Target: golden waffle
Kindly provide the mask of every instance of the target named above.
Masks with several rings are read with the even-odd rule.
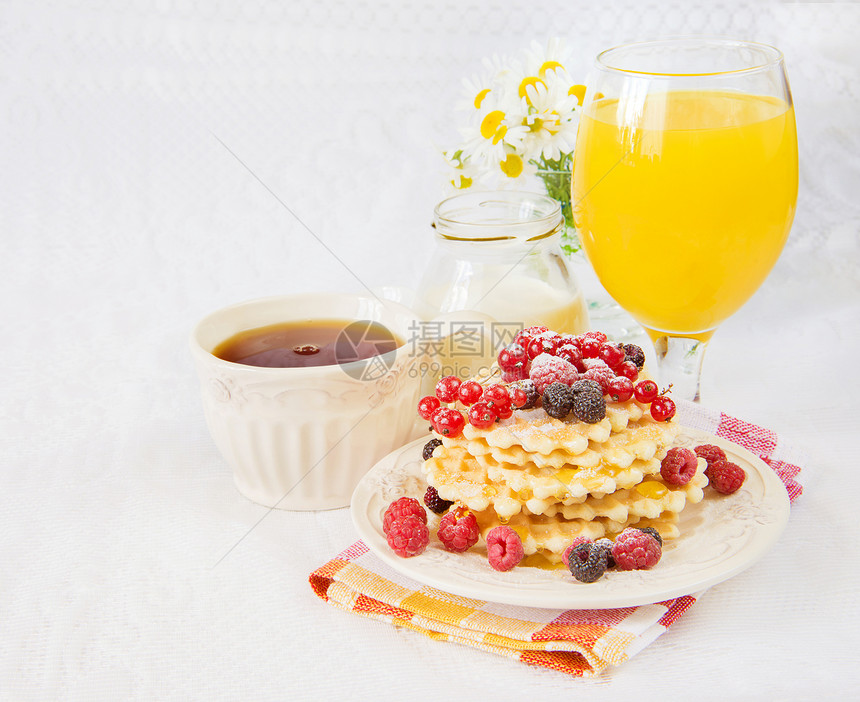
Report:
[[[707,463],[700,458],[698,473],[685,487],[670,487],[659,477],[660,461],[657,457],[645,461],[638,459],[625,469],[602,466],[597,469],[565,468],[555,471],[529,464],[521,468],[507,464],[491,464],[487,456],[480,458],[472,457],[463,446],[442,445],[423,466],[429,482],[443,499],[455,501],[474,511],[482,511],[492,508],[500,518],[509,518],[523,511],[549,516],[561,515],[567,519],[604,517],[621,522],[633,516],[655,518],[664,511],[680,511],[688,501],[695,503],[703,498],[702,488],[708,483],[702,472]]]
[[[674,538],[678,535],[677,523],[678,519],[677,513],[667,512],[650,519],[634,517],[621,523],[604,517],[591,520],[581,519],[566,519],[521,513],[508,520],[500,519],[493,510],[474,513],[484,538],[492,528],[504,524],[516,531],[523,542],[524,554],[528,557],[539,553],[548,564],[560,563],[563,552],[571,543],[575,537],[582,536],[595,540],[604,537],[611,537],[619,533],[629,526],[645,527],[650,526],[658,530],[664,539]]]

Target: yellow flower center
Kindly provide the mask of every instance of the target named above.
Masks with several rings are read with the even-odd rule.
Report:
[[[547,72],[551,70],[554,71],[559,68],[564,69],[563,65],[558,62],[553,60],[550,60],[543,63],[540,68],[538,72],[540,78],[544,78]]]
[[[529,76],[522,80],[519,86],[518,93],[521,98],[525,98],[528,104],[532,104],[527,92],[527,88],[536,86],[540,84],[547,88],[546,83],[541,78],[534,76]]]
[[[511,153],[507,155],[500,163],[500,167],[504,174],[509,177],[514,178],[518,177],[523,172],[523,160],[519,155]]]
[[[501,124],[505,117],[505,113],[499,110],[495,110],[490,112],[483,118],[480,129],[481,136],[486,139],[492,138],[500,128]]]
[[[490,92],[490,88],[485,88],[479,92],[476,96],[474,100],[474,107],[479,110],[481,105],[485,98]]]
[[[571,86],[568,92],[568,95],[577,97],[580,106],[583,104],[586,90],[586,86],[579,84]]]
[[[469,188],[472,184],[472,179],[464,176],[459,175],[450,182],[455,187],[460,189],[464,189]]]
[[[523,125],[529,127],[530,132],[537,133],[544,130],[553,135],[557,133],[561,130],[561,122],[558,114],[554,111],[547,113],[543,113],[540,117],[533,115],[528,117],[523,120]]]

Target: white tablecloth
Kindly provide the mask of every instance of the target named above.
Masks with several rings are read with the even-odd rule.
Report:
[[[3,148],[0,206],[3,383],[0,487],[0,696],[6,699],[415,699],[612,698],[791,699],[831,698],[860,684],[856,497],[860,323],[860,164],[858,4],[732,3],[447,3],[318,0],[314,2],[9,2],[0,4],[0,112]],[[271,513],[239,496],[206,430],[187,343],[190,328],[204,313],[231,302],[278,293],[411,284],[432,248],[428,224],[445,179],[438,148],[456,141],[461,78],[480,71],[483,56],[515,53],[533,41],[561,35],[574,45],[581,73],[597,50],[629,39],[686,32],[726,34],[773,43],[784,49],[796,103],[802,164],[799,209],[789,244],[766,284],[715,336],[706,360],[704,403],[778,432],[807,453],[803,494],[780,541],[755,567],[714,588],[666,634],[628,663],[595,680],[576,681],[339,612],[314,597],[307,574],[357,538],[347,512]]]

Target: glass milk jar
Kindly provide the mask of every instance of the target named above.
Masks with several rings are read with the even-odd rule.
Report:
[[[465,378],[492,362],[500,348],[510,342],[519,328],[540,324],[558,332],[581,333],[589,328],[586,306],[578,284],[559,247],[564,220],[557,200],[539,194],[513,191],[459,193],[439,203],[434,212],[436,248],[417,290],[415,305],[418,316],[434,325],[431,331],[443,338],[432,348],[440,367],[437,377],[451,373]],[[483,337],[476,341],[475,328]]]

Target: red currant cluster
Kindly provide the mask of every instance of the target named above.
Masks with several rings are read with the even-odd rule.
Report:
[[[509,388],[502,384],[493,384],[486,387],[475,381],[463,382],[455,376],[445,376],[436,384],[434,396],[427,396],[421,399],[418,404],[419,415],[430,422],[437,434],[454,438],[461,434],[466,422],[463,412],[452,405],[458,402],[468,408],[468,422],[478,428],[488,428],[494,424],[496,420],[510,417],[515,409],[524,406],[528,401],[528,396],[524,390],[517,388]]]
[[[610,342],[604,332],[590,331],[578,336],[556,333],[543,326],[533,326],[518,332],[513,344],[502,349],[498,356],[498,363],[502,371],[502,380],[506,382],[529,378],[531,362],[541,354],[547,354],[561,358],[572,364],[578,372],[598,382],[605,396],[616,402],[624,402],[633,397],[640,403],[649,404],[652,417],[658,421],[668,421],[675,415],[676,409],[675,403],[659,391],[657,384],[652,380],[643,380],[636,382],[645,361],[644,351],[636,345]]]
[[[645,360],[644,352],[637,345],[612,343],[603,332],[590,331],[580,335],[558,334],[543,326],[531,326],[519,332],[512,343],[501,350],[497,357],[502,382],[485,387],[474,380],[463,382],[455,376],[446,376],[436,384],[435,395],[422,398],[417,406],[420,416],[429,421],[438,434],[454,438],[460,435],[467,421],[477,428],[486,429],[499,419],[509,418],[515,409],[530,406],[527,391],[515,385],[520,381],[534,380],[540,394],[543,387],[557,381],[570,385],[580,378],[592,379],[599,384],[605,396],[611,401],[624,402],[634,397],[640,403],[649,404],[652,417],[658,421],[669,421],[676,413],[675,403],[659,391],[657,384],[649,379],[637,381]],[[538,361],[532,374],[532,361],[544,355],[564,360],[551,362],[565,367],[560,369]],[[456,407],[459,402],[467,413]]]

